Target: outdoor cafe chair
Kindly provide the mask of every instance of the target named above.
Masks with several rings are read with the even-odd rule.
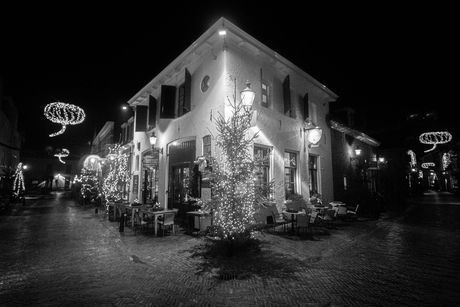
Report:
[[[164,213],[163,218],[163,220],[159,220],[156,222],[160,225],[159,226],[163,228],[163,236],[165,235],[165,231],[166,227],[171,227],[173,235],[175,235],[175,218],[176,212],[174,211],[170,211],[172,212],[168,212]]]
[[[349,217],[353,219],[357,219],[357,213],[359,208],[359,204],[354,208],[349,208],[347,211],[347,220]]]
[[[137,235],[137,231],[140,227],[141,232],[145,231],[144,230],[144,226],[147,226],[148,228],[148,222],[143,220],[140,216],[139,213],[140,212],[136,212],[134,216],[135,221],[134,226],[135,235]]]
[[[319,217],[318,216],[319,212],[314,210],[313,209],[309,215],[309,227],[317,229],[318,221]]]
[[[272,228],[276,231],[276,227],[281,226],[283,226],[283,231],[287,231],[285,229],[287,224],[290,222],[284,218],[284,215],[277,213],[275,214],[272,210],[270,214],[266,217],[267,229],[268,230]]]
[[[338,206],[337,209],[337,220],[341,220],[346,219],[347,215],[347,207],[345,206]]]
[[[325,223],[328,225],[326,226],[332,225],[333,228],[334,224],[334,223],[336,211],[333,209],[326,209],[325,212],[324,216],[319,216],[320,221],[324,224]]]
[[[299,230],[305,230],[305,232],[308,232],[309,224],[309,218],[311,218],[307,215],[298,215],[297,218],[296,228],[297,230],[297,234],[299,234]]]

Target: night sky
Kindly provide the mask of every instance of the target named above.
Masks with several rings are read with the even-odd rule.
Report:
[[[150,1],[146,4],[126,2],[97,5],[81,2],[69,2],[31,1],[26,4],[21,1],[2,1],[0,5],[0,74],[3,80],[5,95],[12,96],[20,114],[20,130],[25,136],[24,148],[43,148],[47,145],[69,147],[87,143],[106,121],[115,121],[118,125],[128,116],[120,109],[123,105],[221,17],[226,18],[244,31],[283,56],[335,92],[340,98],[331,107],[351,106],[365,118],[368,128],[377,129],[403,121],[406,115],[412,112],[437,111],[440,120],[456,125],[457,117],[454,110],[458,104],[459,67],[459,12],[452,7],[390,4],[354,5],[347,2],[346,6],[327,5],[302,7],[285,1],[272,5],[267,2],[248,1],[242,2],[234,1],[221,4],[217,1],[189,1],[184,5],[174,2],[170,5]],[[68,127],[63,135],[51,139],[48,135],[59,130],[60,125],[49,122],[42,113],[46,104],[56,101],[71,103],[84,109],[87,116],[83,124]]]

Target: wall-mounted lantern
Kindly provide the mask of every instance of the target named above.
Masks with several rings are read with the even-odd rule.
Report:
[[[318,144],[322,137],[322,130],[320,127],[316,126],[317,127],[309,128],[304,128],[304,132],[308,132],[307,139],[308,140],[310,144],[308,146],[309,148],[313,147],[317,147],[319,146]]]
[[[252,107],[254,100],[255,96],[255,92],[250,88],[251,83],[248,81],[246,83],[246,88],[240,93],[242,102],[244,107],[250,110]]]
[[[360,150],[359,146],[353,151],[355,151],[355,155],[357,156],[354,157],[350,157],[350,161],[355,161],[353,160],[359,159],[359,158],[361,154],[361,148]]]
[[[157,151],[161,154],[163,154],[163,148],[159,147],[153,147],[156,145],[157,139],[157,138],[154,132],[153,131],[149,137],[149,140],[151,147],[153,151]]]

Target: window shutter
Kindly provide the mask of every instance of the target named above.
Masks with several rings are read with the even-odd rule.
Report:
[[[187,113],[191,111],[191,84],[192,78],[190,73],[186,68],[185,70],[185,88],[184,107],[183,114]]]
[[[149,96],[149,121],[148,123],[150,128],[149,130],[155,127],[156,127],[156,123],[157,107],[157,99],[152,96]]]
[[[261,89],[260,96],[261,106],[266,107],[268,107],[268,88],[266,84],[264,83],[263,78],[263,71],[261,67],[260,72],[260,79]]]
[[[176,89],[174,86],[164,85],[162,85],[161,94],[161,101],[160,118],[174,118],[175,97]]]
[[[306,120],[309,116],[309,100],[308,102],[309,98],[308,93],[306,93],[303,99],[304,107],[303,105],[304,109],[303,119]]]
[[[290,116],[291,114],[291,102],[290,83],[290,79],[289,75],[287,75],[283,82],[283,92],[284,108],[284,112],[286,116]]]
[[[136,118],[135,131],[138,132],[143,132],[147,131],[147,113],[148,107],[146,106],[142,106],[138,105],[137,107],[136,105]]]

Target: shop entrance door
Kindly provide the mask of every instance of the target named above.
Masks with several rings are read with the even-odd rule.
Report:
[[[178,218],[186,220],[186,212],[191,210],[187,199],[189,194],[190,178],[190,170],[189,163],[185,164],[176,165],[172,166],[172,178],[171,187],[173,208],[179,209]]]

